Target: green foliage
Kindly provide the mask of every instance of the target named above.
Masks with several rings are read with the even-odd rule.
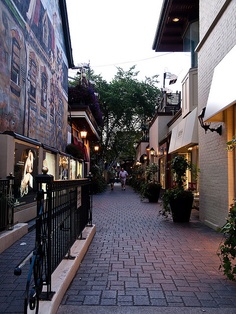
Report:
[[[100,157],[109,164],[129,158],[135,158],[135,150],[134,143],[140,139],[141,135],[141,126],[151,120],[155,113],[156,100],[160,92],[159,88],[155,87],[157,76],[154,78],[148,78],[144,81],[139,81],[137,78],[138,72],[135,71],[135,66],[133,66],[127,72],[120,68],[117,69],[117,73],[112,81],[109,83],[103,80],[101,76],[95,75],[92,73],[91,77],[93,81],[95,81],[97,91],[99,95],[99,102],[101,107],[103,119],[103,125],[100,132],[102,132]]]
[[[229,141],[225,144],[227,144],[227,148],[225,148],[229,151],[231,151],[235,149],[236,145],[236,139],[234,135],[232,139],[232,140]]]
[[[68,89],[68,104],[72,107],[76,105],[77,106],[83,106],[85,105],[89,107],[96,121],[99,126],[102,126],[103,121],[102,118],[102,112],[101,112],[99,100],[95,91],[92,86],[88,85],[77,84],[76,86],[72,86],[70,85]]]
[[[225,239],[221,245],[220,244],[218,256],[219,256],[221,260],[220,269],[222,268],[224,273],[229,280],[236,281],[236,226],[236,202],[234,199],[234,204],[231,204],[227,220],[225,225],[221,228],[221,232],[225,235]]]
[[[162,207],[161,214],[167,217],[171,212],[170,205],[171,200],[179,198],[187,198],[192,197],[192,192],[188,190],[185,190],[186,175],[186,171],[189,170],[195,169],[192,164],[187,161],[183,156],[179,155],[176,155],[171,161],[171,170],[174,175],[176,183],[176,184],[177,185],[170,189],[168,189],[163,193],[162,198]]]
[[[143,197],[148,199],[151,200],[155,199],[158,200],[161,188],[162,187],[160,183],[156,182],[145,182],[142,187],[142,195]]]
[[[157,164],[153,163],[149,164],[146,168],[146,178],[147,182],[155,182],[157,177],[157,172],[159,168]]]
[[[175,176],[176,181],[178,188],[183,189],[184,185],[186,181],[186,173],[187,169],[192,170],[191,164],[182,156],[180,155],[178,155],[174,157],[171,162],[171,169]]]
[[[92,167],[91,170],[92,177],[91,178],[91,190],[92,194],[95,194],[100,193],[106,190],[107,186],[106,180],[105,179],[102,174],[101,169],[97,166],[96,165]]]
[[[144,170],[141,166],[135,165],[132,172],[132,176],[129,180],[129,184],[131,185],[135,192],[140,193],[142,188],[142,186],[145,182],[144,174]]]
[[[134,190],[140,194],[142,198],[148,198],[149,200],[153,199],[153,201],[157,201],[160,193],[161,188],[161,184],[157,181],[157,177],[158,165],[154,163],[152,163],[146,167],[146,169],[142,168],[140,165],[134,167],[133,172],[132,179],[130,180],[130,184],[134,189]]]

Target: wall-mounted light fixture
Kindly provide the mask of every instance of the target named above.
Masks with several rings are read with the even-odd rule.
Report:
[[[147,154],[142,154],[140,157],[139,161],[142,165],[143,164],[148,160],[148,158]]]
[[[95,145],[94,147],[94,151],[97,152],[99,151],[99,145]]]
[[[205,130],[205,134],[206,133],[208,129],[209,130],[212,132],[216,132],[220,135],[222,135],[222,125],[221,125],[216,128],[212,128],[210,127],[210,123],[204,123],[203,119],[204,119],[206,107],[204,107],[200,113],[198,117],[201,127]]]
[[[85,139],[86,141],[87,135],[87,131],[84,127],[80,132],[81,139],[82,139],[84,145],[84,143]]]
[[[153,157],[155,155],[155,151],[153,147],[150,149],[150,153]]]

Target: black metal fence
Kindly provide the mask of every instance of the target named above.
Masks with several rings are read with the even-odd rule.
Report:
[[[14,179],[14,178],[11,173],[7,178],[8,179],[0,179],[0,231],[8,230],[8,229],[12,228],[13,224],[14,203],[13,187]]]
[[[50,300],[54,294],[51,288],[51,276],[53,272],[64,258],[73,258],[70,253],[71,247],[77,239],[82,239],[82,232],[86,226],[92,226],[92,211],[90,189],[90,180],[86,179],[54,181],[52,176],[45,174],[36,176],[37,190],[37,208],[36,229],[35,250],[24,259],[15,270],[16,275],[21,275],[21,265],[24,265],[27,258],[32,260],[26,286],[25,303],[25,314],[29,309],[38,312],[39,302],[40,299]],[[43,286],[46,287],[43,293]]]

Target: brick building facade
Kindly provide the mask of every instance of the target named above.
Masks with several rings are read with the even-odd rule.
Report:
[[[200,171],[198,180],[199,194],[199,215],[201,220],[211,228],[218,229],[224,225],[230,205],[235,197],[235,188],[236,160],[234,150],[228,153],[226,143],[231,140],[236,133],[236,112],[235,107],[236,99],[235,95],[234,72],[236,61],[236,2],[232,0],[220,0],[212,1],[202,0],[182,1],[173,0],[172,2],[164,1],[153,46],[157,52],[170,51],[189,51],[191,55],[191,67],[187,75],[194,71],[197,79],[191,88],[190,81],[186,84],[183,80],[182,99],[182,117],[178,121],[180,126],[186,118],[191,115],[196,107],[198,117],[204,111],[203,121],[205,129],[198,124],[197,132],[198,136],[198,142],[196,148],[196,155]],[[188,144],[173,151],[168,148],[168,154],[173,153],[181,154],[183,150],[188,148]],[[186,105],[194,95],[194,107],[189,106],[189,112],[183,115]],[[169,125],[169,135],[174,145],[178,138],[174,140],[173,135],[174,128]],[[221,126],[222,133],[214,132]]]
[[[224,0],[211,2],[201,0],[199,3],[200,15],[199,26],[200,41],[197,49],[198,55],[198,107],[200,112],[202,108],[206,107],[206,122],[211,121],[211,128],[222,124],[222,135],[220,136],[215,132],[208,132],[205,135],[203,129],[199,127],[199,158],[201,171],[200,176],[200,218],[206,223],[214,228],[221,227],[225,222],[229,206],[232,203],[235,196],[235,159],[234,152],[226,152],[226,142],[230,140],[235,133],[235,106],[233,100],[235,100],[235,90],[230,90],[231,83],[234,79],[234,72],[236,61],[236,49],[233,52],[235,56],[234,61],[230,66],[230,72],[222,73],[220,81],[216,82],[217,78],[215,69],[219,66],[222,61],[236,45],[236,2]],[[214,96],[220,99],[220,95],[225,95],[225,101],[221,102],[219,111],[216,104],[210,104],[210,93],[215,84],[219,84],[218,90]],[[233,92],[231,107],[227,101],[227,96]],[[207,117],[210,105],[213,109],[213,115]]]

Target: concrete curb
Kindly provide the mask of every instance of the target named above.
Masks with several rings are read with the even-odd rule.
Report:
[[[8,248],[18,240],[26,234],[28,233],[28,224],[26,223],[19,223],[15,225],[14,226],[12,230],[8,230],[0,233],[0,254]]]
[[[235,308],[208,308],[200,307],[202,308],[196,307],[168,307],[146,306],[79,306],[81,307],[70,305],[64,305],[66,306],[61,305],[57,313],[60,314],[111,314],[109,313],[116,314],[205,314],[235,314]]]
[[[83,237],[86,239],[78,240],[74,243],[71,249],[71,255],[76,257],[72,260],[66,260],[68,259],[63,260],[57,268],[52,275],[52,291],[55,292],[51,301],[40,301],[39,310],[39,314],[56,314],[57,310],[60,305],[66,291],[74,277],[79,267],[96,232],[96,226],[94,225],[91,227],[86,227],[83,232]]]

